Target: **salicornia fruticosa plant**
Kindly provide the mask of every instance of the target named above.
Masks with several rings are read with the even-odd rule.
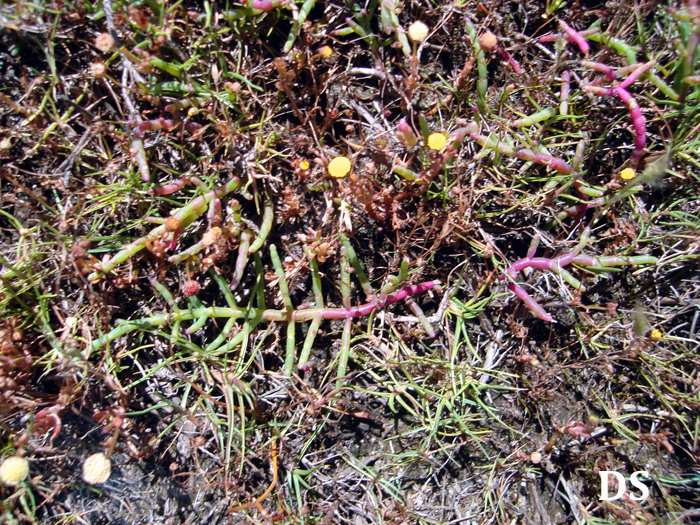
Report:
[[[539,243],[539,236],[534,238],[525,258],[519,259],[509,266],[500,277],[503,280],[508,280],[507,287],[539,318],[547,322],[552,322],[553,318],[527,291],[515,282],[517,273],[527,268],[533,268],[552,271],[577,290],[584,291],[580,281],[563,267],[574,264],[601,271],[611,267],[631,265],[652,264],[657,263],[657,258],[652,256],[608,256],[596,257],[580,254],[590,239],[590,228],[586,228],[583,232],[580,240],[575,249],[552,258],[548,257],[534,257]]]
[[[239,187],[240,181],[236,176],[226,183],[193,199],[189,204],[177,209],[166,219],[161,219],[163,224],[155,228],[147,235],[122,248],[117,254],[104,262],[95,264],[95,271],[88,276],[89,280],[96,280],[115,269],[117,265],[123,263],[143,249],[148,248],[157,256],[162,257],[166,251],[173,250],[180,235],[210,208],[214,209],[221,204],[216,202]],[[272,225],[272,213],[267,211],[271,205],[268,201],[259,234],[255,242],[249,249],[250,253],[256,251],[261,247],[268,235]],[[191,250],[183,252],[186,256],[174,255],[169,262],[176,262],[185,258],[195,258],[195,251]],[[238,234],[234,225],[230,228],[233,235]],[[164,193],[162,187],[155,193]],[[174,182],[175,187],[179,186],[181,182]],[[215,231],[212,237],[217,237]]]
[[[244,342],[250,333],[262,322],[287,323],[287,340],[284,370],[289,373],[294,367],[296,344],[296,323],[311,322],[297,365],[299,369],[306,369],[315,337],[323,320],[344,320],[341,349],[338,359],[338,378],[345,376],[350,348],[350,332],[353,319],[370,315],[373,311],[425,292],[435,287],[437,283],[433,280],[399,288],[407,277],[408,264],[403,262],[399,276],[390,278],[388,283],[378,293],[374,291],[348,239],[342,236],[341,257],[341,290],[343,301],[343,307],[324,307],[320,273],[315,259],[310,260],[315,305],[295,308],[292,303],[283,267],[275,245],[270,246],[270,257],[278,279],[277,283],[283,303],[283,309],[268,308],[265,303],[260,260],[256,252],[256,272],[258,277],[249,304],[243,307],[237,305],[225,280],[212,270],[211,274],[227,301],[228,307],[205,307],[194,298],[186,309],[178,307],[172,293],[162,284],[154,280],[150,282],[167,302],[171,310],[165,313],[132,320],[120,320],[112,331],[94,341],[91,347],[95,350],[131,332],[139,330],[156,331],[171,325],[171,333],[159,332],[175,344],[194,346],[186,337],[203,327],[208,320],[223,319],[227,321],[220,333],[206,347],[195,349],[202,356],[217,356],[231,352],[238,348],[246,348]],[[350,274],[348,265],[351,265],[367,298],[367,302],[358,306],[351,306],[350,289]],[[430,337],[434,337],[435,333],[417,304],[413,309]],[[243,321],[244,328],[231,338],[230,336],[238,320]],[[190,327],[183,329],[182,324],[192,320]]]
[[[558,110],[554,106],[538,108],[534,113],[507,121],[500,125],[485,122],[493,113],[487,109],[487,64],[481,42],[497,41],[495,36],[486,32],[478,40],[475,26],[467,19],[466,26],[478,67],[477,98],[480,119],[450,133],[448,143],[456,147],[468,137],[483,148],[474,158],[482,158],[492,152],[547,166],[558,172],[544,188],[549,203],[573,185],[579,196],[579,203],[559,213],[558,220],[576,214],[576,225],[583,222],[588,209],[598,208],[595,218],[604,216],[610,206],[636,192],[649,177],[645,175],[627,184],[619,191],[592,188],[583,181],[579,169],[584,154],[586,139],[580,140],[572,164],[548,152],[541,142],[534,140],[525,128],[532,126],[550,125],[565,117],[574,123],[571,103],[572,78],[576,78],[582,91],[601,96],[614,96],[626,105],[631,117],[634,134],[634,145],[630,165],[635,169],[642,158],[647,140],[645,118],[639,105],[629,88],[641,78],[647,78],[674,101],[679,99],[672,89],[652,72],[657,60],[638,63],[636,57],[637,50],[621,40],[609,36],[596,27],[579,32],[564,21],[559,21],[560,33],[540,37],[539,42],[573,43],[584,56],[580,66],[602,75],[589,80],[573,77],[569,69],[561,72],[561,90]],[[592,257],[579,254],[588,239],[587,229],[577,249],[554,258],[539,258],[534,256],[536,243],[524,258],[511,265],[501,277],[509,281],[507,286],[518,297],[542,320],[551,321],[551,316],[513,279],[520,270],[530,267],[552,271],[579,290],[581,284],[562,267],[572,264],[598,268],[635,264],[653,264],[657,259],[648,256],[630,257]],[[627,67],[615,68],[593,59],[589,40],[611,48],[625,57],[628,63]],[[698,13],[689,8],[684,10],[685,16],[699,23]],[[689,38],[688,53],[692,55],[695,51],[694,40]],[[506,100],[510,92],[507,87],[501,100]],[[555,189],[562,181],[566,181],[559,190]],[[472,68],[468,61],[467,72]]]

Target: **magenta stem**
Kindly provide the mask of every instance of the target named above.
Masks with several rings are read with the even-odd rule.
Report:
[[[252,3],[252,8],[263,11],[269,11],[277,7],[281,4],[280,0],[254,0]]]
[[[508,289],[512,291],[536,316],[546,322],[552,322],[553,318],[543,307],[520,286],[510,281],[507,285]]]
[[[499,45],[498,44],[496,49],[499,54],[511,67],[516,74],[520,74],[522,70],[521,69],[518,63],[512,56],[508,51]]]
[[[632,169],[636,168],[643,153],[646,140],[646,124],[645,119],[637,102],[627,90],[621,87],[617,87],[612,90],[627,106],[631,114],[633,127],[635,131],[635,148],[632,155]]]
[[[547,313],[524,289],[513,281],[516,277],[518,272],[524,269],[532,267],[537,269],[557,271],[575,261],[579,261],[579,257],[583,259],[579,254],[588,241],[590,234],[590,229],[586,228],[582,234],[578,245],[571,251],[554,258],[540,257],[534,257],[535,252],[538,240],[533,240],[533,243],[529,249],[526,257],[515,262],[505,270],[505,272],[500,276],[500,280],[511,279],[507,286],[537,317],[548,322],[552,322],[552,316]]]
[[[377,308],[381,308],[407,298],[408,297],[428,291],[434,287],[436,283],[432,281],[422,283],[406,287],[397,292],[387,295],[383,301],[374,301],[356,307],[348,308],[321,308],[317,309],[320,317],[324,319],[345,319],[365,316],[368,315]],[[296,313],[306,312],[304,310],[295,310]]]
[[[569,40],[577,44],[581,52],[588,58],[590,46],[580,33],[574,29],[565,22],[559,19],[560,28],[566,33],[569,38]]]
[[[620,84],[617,88],[625,89],[632,85],[640,76],[647,72],[656,64],[656,60],[651,60],[637,68],[622,82]]]
[[[616,80],[616,74],[614,70],[608,65],[603,63],[584,60],[585,61],[581,61],[581,65],[588,68],[605,74],[610,81]]]
[[[541,36],[538,40],[540,43],[553,42],[561,38],[566,37],[569,41],[573,41],[569,36],[564,34],[558,33],[553,33]],[[587,37],[600,31],[600,27],[597,27],[579,32],[579,35],[583,37]]]

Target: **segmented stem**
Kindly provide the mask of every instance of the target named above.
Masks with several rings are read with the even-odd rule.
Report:
[[[274,205],[271,198],[267,197],[264,206],[263,219],[258,236],[250,246],[248,250],[249,253],[257,252],[262,246],[269,235],[270,231],[271,231],[274,219]]]
[[[515,262],[507,268],[500,277],[501,280],[509,279],[507,286],[537,317],[547,322],[552,322],[552,317],[523,288],[513,281],[519,271],[530,267],[545,270],[549,270],[559,275],[576,289],[582,289],[581,283],[562,267],[575,263],[588,267],[601,268],[615,266],[642,264],[653,264],[657,263],[657,258],[650,256],[626,256],[596,257],[580,254],[590,239],[590,228],[586,228],[583,232],[580,240],[576,247],[571,251],[554,258],[542,257],[534,257],[539,237],[534,238],[526,257]]]
[[[285,309],[288,314],[292,313],[294,309],[289,293],[289,289],[282,264],[278,254],[276,246],[273,243],[270,247],[270,255],[276,275],[278,276],[278,285]],[[289,314],[287,327],[286,354],[284,369],[286,373],[291,373],[293,366],[295,347],[295,320],[293,316]]]
[[[376,302],[376,296],[366,275],[358,259],[355,251],[345,234],[341,234],[340,238],[343,245],[347,251],[347,256],[352,266],[364,292],[369,302]]]
[[[299,359],[298,367],[301,371],[306,369],[313,343],[320,327],[322,317],[319,315],[312,319]],[[324,305],[321,284],[320,274],[317,261],[314,257],[310,262],[312,278],[312,284],[314,295],[316,308],[322,309]]]
[[[230,181],[194,199],[187,205],[177,210],[172,216],[174,219],[183,229],[206,211],[206,205],[212,200],[216,198],[220,198],[233,191],[239,186],[240,181],[237,177],[233,177]],[[147,235],[122,248],[120,251],[109,260],[103,264],[100,270],[92,273],[88,277],[89,281],[94,281],[113,270],[119,264],[121,264],[144,248],[147,244],[162,238],[168,232],[166,223],[155,228]]]
[[[235,290],[242,279],[248,259],[250,242],[252,234],[249,230],[243,230],[240,237],[240,242],[237,259],[235,264],[233,277],[230,286],[230,291],[235,291]]]

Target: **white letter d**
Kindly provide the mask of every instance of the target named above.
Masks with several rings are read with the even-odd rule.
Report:
[[[600,499],[604,501],[613,501],[622,497],[626,489],[625,479],[622,474],[612,471],[601,471],[599,472],[601,479],[601,492]],[[610,499],[609,494],[609,475],[613,474],[616,478],[618,483],[618,490],[616,495]]]

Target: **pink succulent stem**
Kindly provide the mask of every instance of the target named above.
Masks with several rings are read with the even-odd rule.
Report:
[[[152,188],[156,195],[169,195],[181,189],[186,184],[190,182],[190,177],[183,177],[168,184],[158,187]]]
[[[218,225],[222,222],[221,211],[221,200],[217,198],[212,200],[207,213],[207,218],[209,222],[210,228]]]
[[[322,319],[343,319],[359,317],[368,315],[377,308],[381,308],[397,302],[414,295],[422,293],[431,289],[437,284],[433,281],[429,281],[422,283],[406,287],[399,291],[388,295],[383,301],[374,301],[357,307],[347,308],[324,308],[318,309],[318,313]],[[296,310],[296,312],[303,312],[303,310]]]
[[[234,273],[230,287],[231,291],[235,291],[243,277],[249,254],[248,252],[252,236],[252,233],[248,230],[244,230],[241,234],[240,239],[240,243],[238,255],[235,265]]]
[[[507,286],[517,297],[521,299],[530,310],[539,318],[548,322],[552,322],[552,316],[547,313],[524,289],[512,281],[516,278],[518,272],[530,267],[545,270],[557,271],[575,261],[578,255],[588,241],[590,233],[590,229],[586,228],[583,233],[579,244],[570,252],[565,253],[554,258],[540,257],[533,257],[537,246],[538,240],[533,242],[527,253],[526,257],[515,262],[505,270],[505,272],[500,276],[500,280],[511,279]]]
[[[156,195],[168,195],[173,193],[181,189],[185,184],[192,183],[199,187],[204,186],[204,184],[199,178],[195,177],[183,177],[176,180],[169,184],[158,187],[152,188]]]
[[[567,115],[569,106],[570,86],[570,80],[571,76],[568,70],[567,71],[563,71],[561,75],[562,83],[560,95],[560,115]]]
[[[550,166],[555,170],[567,175],[571,173],[571,169],[570,165],[561,159],[545,154],[536,152],[534,162],[537,163]]]
[[[520,74],[522,71],[518,63],[512,56],[508,51],[499,45],[498,44],[496,49],[499,54],[511,67],[516,74]]]
[[[546,322],[552,322],[553,318],[541,305],[520,286],[510,281],[507,285],[508,289],[512,291],[536,316]]]
[[[460,136],[465,129],[467,131],[463,134],[469,133],[470,138],[486,148],[493,149],[505,155],[514,156],[522,160],[533,162],[549,166],[558,171],[567,175],[571,173],[571,167],[563,160],[544,153],[536,152],[526,148],[515,149],[504,142],[499,141],[495,141],[489,137],[479,134],[477,125],[472,122],[468,127],[453,131],[450,135],[450,141],[455,137]]]
[[[448,137],[448,141],[453,144],[462,141],[468,134],[472,133],[473,129],[471,125],[470,126],[459,128],[451,132]],[[478,133],[478,126],[475,131]]]
[[[134,133],[138,138],[143,138],[143,133],[148,130],[160,129],[169,130],[174,126],[173,120],[167,119],[162,117],[152,120],[144,121],[137,124],[133,121],[126,122],[130,125],[136,124],[134,129]]]
[[[138,123],[132,120],[128,120],[127,125],[134,126],[134,135],[139,138],[143,138],[144,132],[150,130],[162,129],[166,131],[177,129],[182,125],[182,123],[161,117],[153,120],[149,120]],[[186,122],[184,128],[189,131],[198,131],[203,127],[199,124],[194,122]]]
[[[617,87],[612,90],[627,106],[631,114],[633,127],[635,131],[635,148],[632,155],[632,169],[636,168],[643,153],[646,140],[646,124],[645,119],[637,102],[627,90],[621,87]]]
[[[577,31],[571,27],[565,22],[559,19],[560,28],[568,35],[569,40],[577,44],[581,52],[588,58],[589,55],[590,46],[582,35]]]
[[[587,266],[592,266],[590,267],[596,266],[596,258],[592,256],[586,255],[580,255],[576,257],[575,256],[574,261],[578,264],[579,264]]]
[[[651,60],[637,68],[622,82],[620,84],[617,88],[625,89],[632,85],[640,76],[647,72],[656,64],[657,60]]]
[[[608,65],[603,63],[584,60],[585,61],[581,61],[581,65],[588,68],[605,74],[607,78],[611,81],[615,80],[616,74],[614,70]]]
[[[177,242],[182,233],[183,232],[178,229],[173,232],[173,236],[171,244],[168,246],[167,250],[172,252],[175,248],[177,244]]]
[[[252,3],[252,8],[263,11],[269,11],[277,7],[281,4],[281,0],[254,0]]]
[[[185,130],[190,131],[198,131],[202,129],[202,125],[198,123],[189,121],[185,122],[184,126]]]
[[[584,91],[592,93],[597,95],[604,96],[611,96],[615,94],[612,88],[607,88],[595,85],[592,82],[582,87]]]
[[[537,249],[539,245],[540,239],[539,235],[536,235],[533,239],[526,255],[526,258],[530,259],[534,258]]]
[[[396,134],[397,138],[407,147],[414,147],[417,143],[417,139],[415,134],[413,130],[406,120],[405,118],[400,118],[398,125],[398,130]]]
[[[630,74],[643,65],[642,63],[634,63],[617,69],[616,74],[618,77],[622,77],[626,76]]]
[[[143,181],[147,183],[150,182],[150,174],[143,141],[140,137],[135,137],[131,142],[131,146],[130,151],[134,157],[139,169],[139,171]]]
[[[561,38],[566,37],[569,41],[573,41],[569,36],[564,34],[558,33],[553,33],[541,36],[538,40],[540,43],[553,42]],[[600,27],[596,27],[586,30],[580,31],[579,35],[583,37],[587,37],[600,31]]]

